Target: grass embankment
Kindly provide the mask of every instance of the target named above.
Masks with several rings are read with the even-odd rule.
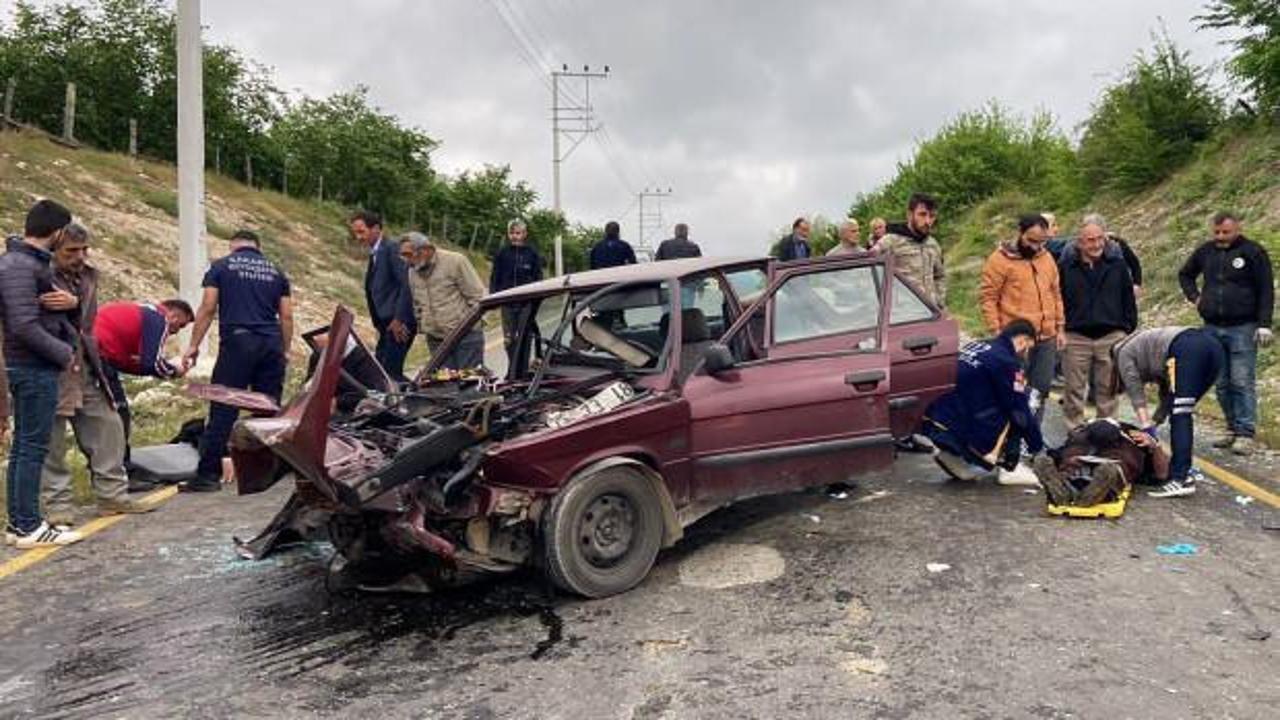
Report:
[[[1195,247],[1211,238],[1210,216],[1217,211],[1231,209],[1243,215],[1245,234],[1266,247],[1275,265],[1280,262],[1280,130],[1263,125],[1250,130],[1224,132],[1202,149],[1197,159],[1156,187],[1131,197],[1097,196],[1087,209],[1058,216],[1064,233],[1072,234],[1084,212],[1101,211],[1115,232],[1128,240],[1141,258],[1144,270],[1144,294],[1139,306],[1143,327],[1180,324],[1198,326],[1201,322],[1193,307],[1182,299],[1176,273]],[[983,261],[1000,239],[1014,237],[1017,215],[1029,211],[1053,209],[1033,207],[1029,199],[1013,191],[989,199],[956,219],[943,218],[945,234],[950,237],[946,250],[949,277],[948,306],[968,333],[984,335],[977,299],[977,288]],[[1259,353],[1259,436],[1272,447],[1280,447],[1280,355],[1274,347]],[[1213,415],[1222,416],[1211,392],[1205,405]]]
[[[39,197],[50,197],[66,204],[94,234],[90,260],[102,274],[99,303],[120,299],[157,300],[177,296],[178,247],[176,169],[170,164],[86,149],[74,150],[59,146],[34,133],[0,132],[0,226],[6,234],[20,232],[27,208]],[[226,241],[237,228],[251,228],[261,235],[265,254],[282,266],[292,283],[298,331],[326,324],[339,303],[351,308],[359,315],[364,315],[363,278],[367,254],[348,237],[345,220],[350,209],[331,202],[309,201],[251,187],[213,173],[206,173],[207,251],[211,259],[227,254]],[[203,415],[206,406],[181,394],[179,384],[132,378],[126,385],[134,402],[134,444],[162,443],[172,437],[182,421]],[[289,388],[295,387],[305,366],[303,344],[294,341]],[[78,499],[91,500],[81,455],[73,452]],[[426,359],[425,343],[418,342],[409,363]],[[487,278],[488,259],[472,255],[478,271]],[[357,328],[367,340],[372,338],[372,329],[361,319]],[[168,349],[174,354],[180,351],[176,343]],[[216,346],[216,327],[211,342]]]

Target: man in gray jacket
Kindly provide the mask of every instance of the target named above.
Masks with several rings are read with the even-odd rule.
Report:
[[[1157,426],[1166,418],[1170,419],[1172,455],[1168,482],[1149,493],[1152,497],[1179,497],[1193,494],[1196,488],[1189,476],[1194,445],[1194,411],[1200,399],[1216,381],[1225,362],[1223,347],[1205,330],[1182,327],[1161,327],[1139,331],[1128,336],[1113,347],[1116,371],[1142,427],[1154,438]],[[1160,403],[1154,416],[1148,412],[1144,387],[1149,383],[1158,384]]]
[[[65,545],[81,540],[80,534],[50,525],[41,515],[39,497],[41,472],[47,453],[58,396],[58,375],[73,363],[75,332],[65,314],[41,308],[41,297],[54,293],[50,252],[72,219],[67,208],[48,200],[41,200],[33,206],[26,217],[24,238],[9,237],[6,252],[0,259],[0,307],[4,318],[3,349],[14,418],[13,438],[6,481],[8,523],[5,540],[21,549]]]

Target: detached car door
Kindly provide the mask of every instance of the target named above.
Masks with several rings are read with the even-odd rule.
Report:
[[[711,368],[706,361],[686,382],[682,393],[689,406],[694,501],[719,502],[838,481],[860,473],[883,469],[893,461],[893,446],[888,403],[891,360],[886,349],[888,303],[881,303],[874,272],[884,270],[883,258],[853,258],[789,266],[779,271],[762,297],[739,317],[713,350],[735,354],[728,367]],[[735,342],[739,334],[758,330],[763,323],[763,344]]]

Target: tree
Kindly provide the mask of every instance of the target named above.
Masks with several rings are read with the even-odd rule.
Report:
[[[1231,42],[1238,52],[1227,65],[1232,75],[1241,82],[1254,94],[1257,101],[1264,109],[1280,110],[1280,4],[1273,0],[1213,0],[1207,4],[1205,13],[1195,18],[1204,28],[1244,30],[1244,34]]]
[[[873,193],[858,195],[849,211],[866,227],[872,217],[899,218],[905,214],[908,197],[914,192],[928,192],[938,197],[943,215],[955,215],[1004,190],[1019,188],[1047,208],[1072,209],[1084,203],[1087,194],[1076,158],[1068,140],[1058,129],[1050,115],[1042,112],[1025,121],[1012,115],[995,102],[982,109],[963,113],[948,123],[932,137],[920,143],[911,159],[898,165],[896,175],[889,183]]]
[[[1197,146],[1210,137],[1222,118],[1222,102],[1209,85],[1205,70],[1197,66],[1165,36],[1158,36],[1151,52],[1138,54],[1122,80],[1106,89],[1084,126],[1079,155],[1086,176],[1093,185],[1125,193],[1136,192],[1162,180],[1192,157]]]

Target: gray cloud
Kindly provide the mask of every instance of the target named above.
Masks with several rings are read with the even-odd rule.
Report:
[[[616,164],[595,139],[584,143],[564,166],[565,208],[571,218],[597,224],[616,217],[632,241],[637,233],[634,192],[647,185],[672,186],[677,194],[663,205],[666,222],[689,221],[695,237],[713,252],[761,252],[772,232],[798,214],[842,215],[854,196],[886,180],[915,144],[958,113],[996,99],[1021,114],[1049,108],[1069,131],[1083,120],[1102,87],[1143,47],[1163,16],[1171,36],[1204,64],[1224,57],[1220,36],[1196,31],[1190,19],[1201,7],[1201,0],[1054,1],[856,2],[587,2],[583,0],[364,0],[359,2],[206,0],[204,11],[210,38],[230,43],[275,69],[280,86],[318,96],[364,83],[380,106],[444,142],[434,161],[446,172],[487,163],[508,164],[551,204],[549,89],[522,56],[494,6],[507,9],[541,54],[536,64],[611,65],[611,78],[591,85],[596,108],[612,139]]]

